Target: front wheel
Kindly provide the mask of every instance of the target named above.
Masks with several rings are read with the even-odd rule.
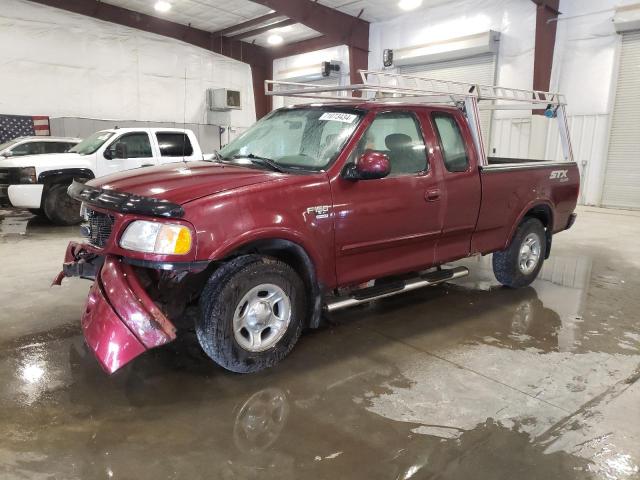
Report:
[[[215,271],[204,288],[200,301],[202,314],[196,325],[196,331],[199,342],[206,354],[217,363],[228,370],[239,373],[257,372],[277,364],[291,351],[301,334],[305,309],[305,292],[303,283],[298,274],[288,265],[280,261],[255,255],[251,255],[232,260]]]
[[[56,184],[51,186],[45,194],[44,205],[44,212],[47,218],[54,224],[62,226],[67,226],[77,224],[83,220],[80,215],[81,203],[71,198],[67,193],[68,185],[64,184]]]
[[[534,281],[542,267],[546,253],[546,233],[543,224],[537,218],[526,218],[518,227],[509,246],[505,250],[493,253],[493,270],[497,279],[501,284],[513,288],[525,287]]]

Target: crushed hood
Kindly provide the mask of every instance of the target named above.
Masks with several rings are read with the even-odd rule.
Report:
[[[179,162],[153,167],[148,167],[126,171],[92,180],[88,185],[95,187],[165,200],[178,204],[182,204],[209,195],[224,191],[283,178],[284,174],[235,165],[219,164],[201,161],[203,162]]]

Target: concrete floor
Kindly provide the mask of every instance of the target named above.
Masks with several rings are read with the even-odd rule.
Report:
[[[59,479],[339,478],[374,479],[444,478],[449,479],[640,479],[640,254],[640,213],[581,209],[575,228],[554,238],[553,255],[532,287],[519,290],[500,289],[491,273],[489,258],[474,258],[463,262],[471,267],[473,275],[456,282],[335,314],[332,326],[304,335],[290,357],[274,370],[251,376],[234,375],[215,366],[202,355],[192,335],[147,354],[112,377],[105,376],[83,344],[78,321],[89,283],[81,280],[66,281],[62,287],[50,289],[48,284],[59,268],[66,243],[78,230],[52,227],[26,214],[0,212],[0,478]]]

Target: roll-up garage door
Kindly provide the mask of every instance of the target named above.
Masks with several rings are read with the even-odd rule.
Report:
[[[413,74],[443,80],[456,81],[489,85],[495,85],[495,75],[496,69],[495,58],[495,54],[490,53],[482,55],[468,57],[460,59],[416,65],[401,66],[398,73],[405,74]],[[487,110],[483,110],[480,114],[481,126],[485,148],[486,150],[490,136],[491,116],[491,111]]]
[[[630,208],[640,208],[640,30],[622,34],[622,45],[616,95],[612,123],[602,202],[604,206]]]

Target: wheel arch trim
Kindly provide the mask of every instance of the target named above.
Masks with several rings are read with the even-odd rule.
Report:
[[[308,312],[306,326],[312,328],[319,327],[322,311],[323,285],[318,276],[317,261],[304,245],[298,241],[278,235],[262,235],[243,242],[239,242],[217,253],[215,261],[219,261],[240,255],[251,254],[261,254],[274,257],[287,263],[301,276],[308,294],[309,301],[307,306]]]

